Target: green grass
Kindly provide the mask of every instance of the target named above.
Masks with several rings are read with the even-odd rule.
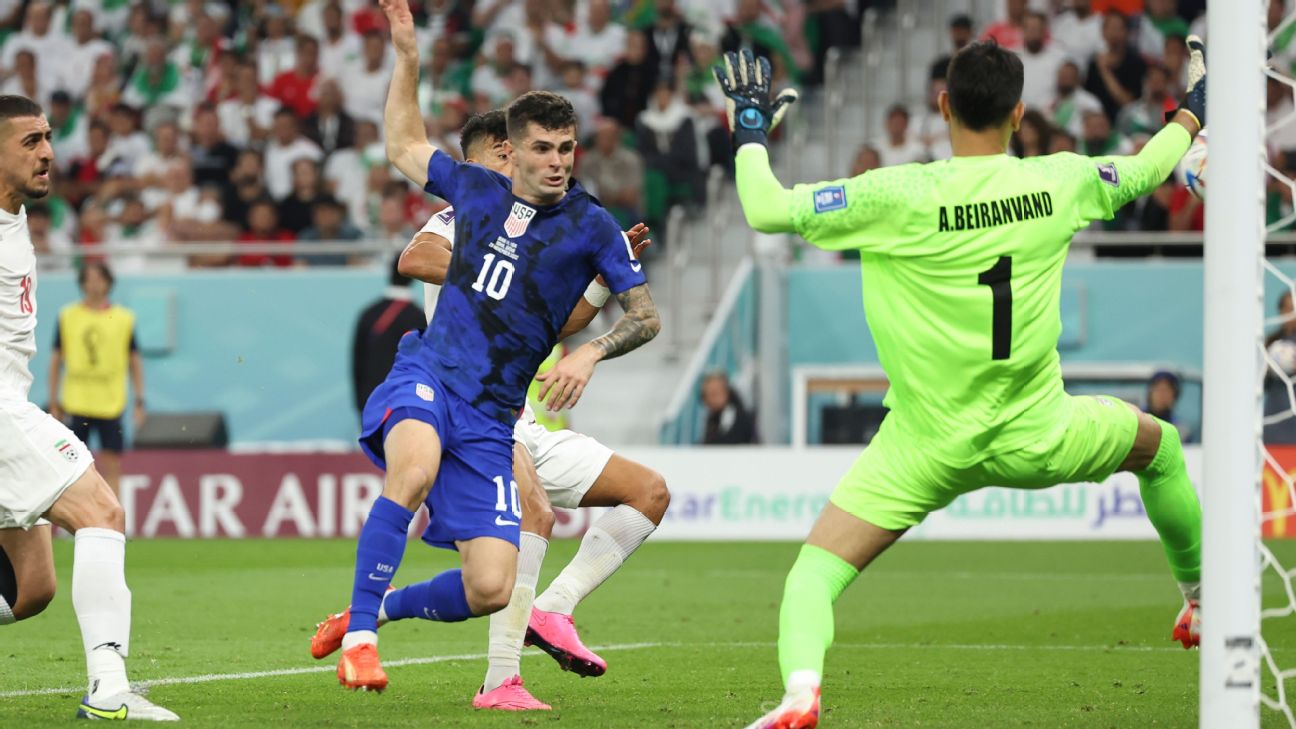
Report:
[[[829,654],[824,692],[827,727],[1196,727],[1198,657],[1167,640],[1180,601],[1155,543],[912,543],[893,548],[850,589],[838,604],[837,647]],[[649,544],[576,612],[583,636],[591,646],[659,645],[606,650],[610,673],[598,679],[578,679],[531,650],[522,661],[528,688],[556,707],[553,713],[518,715],[475,712],[467,705],[485,670],[480,657],[390,668],[391,688],[379,696],[341,690],[331,672],[153,687],[150,697],[181,714],[187,725],[207,727],[697,727],[741,727],[756,717],[759,705],[780,695],[774,642],[781,583],[797,549],[790,544]],[[134,629],[129,665],[133,680],[320,666],[306,652],[315,621],[347,602],[354,545],[348,541],[247,541],[135,541],[128,548],[128,574],[134,597]],[[61,593],[47,612],[32,621],[0,629],[0,691],[83,686],[84,663],[69,594],[71,544],[62,539],[56,546]],[[486,620],[450,625],[411,621],[383,628],[381,648],[384,660],[481,654],[485,649]],[[80,688],[58,694],[0,698],[0,723],[7,728],[70,724]],[[424,578],[452,564],[453,555],[411,543],[397,582]],[[1296,666],[1296,619],[1266,621],[1266,637],[1287,667]],[[555,541],[549,552],[542,587],[571,556],[576,543]],[[1296,543],[1274,545],[1289,567],[1296,561]],[[1280,601],[1276,579],[1266,582],[1266,604]],[[1264,726],[1286,726],[1281,716],[1266,710]]]

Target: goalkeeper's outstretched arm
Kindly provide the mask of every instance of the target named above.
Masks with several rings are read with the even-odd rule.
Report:
[[[794,232],[792,213],[792,191],[783,187],[771,170],[767,148],[759,144],[746,144],[738,149],[735,160],[737,189],[741,205],[748,225],[759,232],[770,233]]]

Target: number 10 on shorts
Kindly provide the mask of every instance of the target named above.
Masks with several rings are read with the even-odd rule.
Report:
[[[496,509],[501,512],[511,513],[514,518],[521,519],[522,513],[518,492],[518,486],[515,480],[508,480],[508,485],[506,489],[504,477],[497,476],[493,479],[497,487],[497,500]]]

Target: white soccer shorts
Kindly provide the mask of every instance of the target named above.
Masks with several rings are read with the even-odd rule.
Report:
[[[28,401],[0,400],[0,528],[30,528],[43,520],[39,519],[54,504],[64,491],[86,472],[94,460],[89,450],[67,427]]]
[[[523,416],[516,422],[514,433],[515,440],[526,448],[532,456],[542,487],[546,492],[552,506],[571,509],[578,508],[582,500],[604,469],[614,452],[592,437],[570,430],[551,431]]]

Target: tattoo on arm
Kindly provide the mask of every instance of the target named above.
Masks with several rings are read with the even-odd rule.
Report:
[[[656,306],[645,283],[616,295],[624,311],[623,315],[610,331],[594,340],[590,343],[601,351],[605,360],[623,355],[641,346],[654,338],[660,330],[661,325]]]

